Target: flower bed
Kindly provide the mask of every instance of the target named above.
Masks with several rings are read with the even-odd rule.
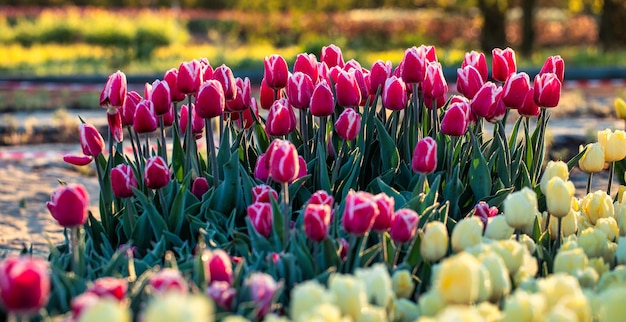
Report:
[[[283,56],[267,56],[259,97],[252,97],[250,80],[235,77],[228,66],[212,67],[206,59],[184,62],[147,86],[143,94],[127,91],[125,75],[119,71],[109,76],[99,100],[110,126],[106,138],[91,124],[80,123],[79,134],[83,155],[65,155],[64,161],[79,166],[94,166],[100,183],[99,221],[89,213],[89,195],[80,183],[61,183],[47,204],[51,214],[67,231],[67,242],[52,249],[48,262],[27,256],[9,257],[0,262],[0,298],[9,317],[50,317],[80,321],[105,320],[211,320],[446,321],[463,319],[496,321],[557,319],[613,321],[620,318],[624,276],[626,211],[620,192],[609,190],[614,172],[623,181],[626,132],[601,130],[596,141],[567,162],[551,161],[544,167],[545,134],[551,110],[559,104],[564,65],[560,56],[550,56],[532,83],[527,73],[517,71],[514,51],[494,49],[490,74],[484,54],[470,51],[458,71],[457,95],[450,95],[433,46],[410,47],[398,67],[379,59],[367,70],[354,60],[345,61],[339,47],[324,46],[319,61],[314,54],[298,54],[291,73]],[[610,177],[607,191],[591,192],[577,197],[568,174],[575,165],[590,175],[602,171],[608,162]],[[502,121],[515,108],[520,117],[509,132]],[[484,122],[494,123],[492,138],[483,137]],[[623,116],[626,104],[618,99],[616,107]],[[267,117],[259,116],[259,108],[268,110]]]

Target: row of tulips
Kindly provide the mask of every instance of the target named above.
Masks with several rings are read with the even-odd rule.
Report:
[[[109,121],[108,141],[89,123],[78,126],[83,156],[67,155],[65,161],[81,167],[93,162],[100,182],[99,220],[88,211],[89,198],[81,184],[64,184],[53,193],[47,207],[59,224],[70,230],[68,243],[52,248],[49,263],[51,292],[46,309],[52,315],[68,313],[69,318],[83,320],[73,307],[80,297],[89,297],[100,278],[113,277],[127,284],[119,309],[141,319],[150,316],[147,292],[153,276],[167,275],[174,280],[172,289],[191,293],[188,302],[201,301],[199,313],[221,321],[236,315],[251,319],[412,321],[420,317],[437,317],[449,305],[483,304],[507,317],[507,297],[522,291],[535,292],[529,282],[557,271],[557,260],[575,235],[585,241],[587,229],[601,230],[621,224],[615,213],[598,222],[592,220],[604,203],[597,192],[577,200],[567,174],[576,164],[589,173],[592,163],[620,164],[622,130],[598,135],[601,157],[591,145],[567,163],[550,163],[542,175],[548,112],[558,105],[564,72],[563,60],[558,56],[549,57],[532,84],[528,74],[517,71],[514,52],[510,48],[492,51],[491,74],[484,53],[469,52],[458,72],[457,95],[450,94],[433,46],[407,48],[403,61],[394,69],[390,62],[378,61],[368,70],[354,60],[344,61],[340,48],[332,45],[323,48],[319,62],[314,54],[298,54],[291,72],[283,56],[268,56],[257,101],[248,78],[236,78],[226,65],[214,69],[206,58],[182,63],[145,87],[143,95],[127,90],[125,75],[119,71],[108,77],[100,101]],[[615,236],[599,254],[610,268],[615,267]],[[174,295],[155,305],[155,311],[176,305],[181,315],[188,311]],[[25,310],[4,306],[14,314],[37,312],[46,300]],[[481,291],[492,277],[505,284],[498,290]],[[506,120],[515,113],[520,116],[507,136]],[[494,123],[491,138],[484,134],[484,122]],[[134,154],[122,153],[129,141]],[[609,171],[622,173],[624,168],[611,166]],[[205,139],[205,151],[199,149],[198,140]],[[387,293],[390,275],[395,289]],[[482,254],[494,254],[483,264]],[[303,303],[321,303],[307,309]],[[152,316],[170,316],[169,310]]]

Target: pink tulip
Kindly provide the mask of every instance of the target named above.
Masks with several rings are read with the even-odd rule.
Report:
[[[360,236],[371,230],[376,218],[379,214],[379,210],[374,196],[369,193],[360,191],[358,192],[350,191],[346,197],[342,221],[344,229],[347,233]]]
[[[222,85],[218,80],[206,80],[201,86],[198,91],[195,103],[195,109],[198,117],[205,119],[210,119],[222,115],[225,107],[225,96]]]
[[[334,197],[323,190],[319,190],[314,193],[311,196],[308,202],[310,204],[327,205],[332,209],[334,206]]]
[[[221,282],[226,282],[230,284],[232,283],[233,276],[232,263],[230,258],[228,254],[224,251],[220,249],[215,249],[211,251],[206,250],[202,258],[207,257],[207,261],[204,261],[205,265],[206,279],[211,283],[220,281]]]
[[[127,95],[124,106],[122,108],[122,125],[125,127],[133,126],[136,107],[143,99],[138,93],[134,91],[129,91]]]
[[[559,80],[557,75],[553,73],[545,73],[536,75],[534,82],[534,98],[535,102],[539,107],[550,108],[558,106],[561,94],[561,83]]]
[[[470,105],[468,101],[458,101],[456,102],[451,102],[449,106],[444,115],[443,119],[441,123],[441,131],[445,134],[451,136],[459,137],[464,135],[468,128],[469,124]]]
[[[236,98],[237,92],[237,87],[235,79],[231,69],[223,64],[216,68],[213,75],[213,79],[218,80],[221,84],[223,88],[224,94],[226,101],[231,100]]]
[[[197,92],[202,82],[201,68],[202,68],[201,64],[199,60],[191,60],[193,61],[183,62],[179,65],[178,71],[177,86],[179,92],[185,94],[191,94]]]
[[[208,59],[206,58],[200,58],[201,72],[200,71],[202,82],[203,82],[207,80],[213,79],[214,73],[213,67],[211,65]]]
[[[419,223],[419,215],[414,211],[407,208],[397,210],[393,221],[391,224],[390,232],[390,236],[392,240],[397,243],[406,243],[413,239],[416,235],[417,227]]]
[[[247,207],[247,215],[255,231],[265,238],[269,238],[272,231],[273,221],[273,213],[271,204],[263,202],[256,202]]]
[[[117,143],[122,142],[123,138],[122,118],[121,115],[122,114],[121,109],[109,109],[107,112],[107,120],[112,137]]]
[[[380,87],[381,93],[385,85],[388,78],[390,78],[392,73],[392,64],[390,61],[386,61],[378,60],[372,66],[370,71],[369,95],[375,95]]]
[[[385,81],[384,86],[382,93],[382,99],[384,107],[390,110],[400,110],[404,109],[407,105],[408,101],[407,90],[406,85],[402,79],[395,76],[391,76]]]
[[[432,173],[436,170],[437,166],[437,144],[435,140],[430,137],[425,137],[417,142],[413,153],[412,164],[412,168],[414,172],[426,174]]]
[[[255,166],[254,175],[255,179],[259,180],[263,182],[266,182],[269,178],[270,173],[269,170],[268,162],[266,162],[266,158],[268,158],[267,154],[265,153],[264,153],[258,156]]]
[[[380,232],[389,230],[395,216],[395,199],[381,192],[375,195],[374,198],[379,211],[379,213],[374,222],[372,229]]]
[[[175,292],[181,295],[187,294],[189,286],[179,270],[170,268],[165,268],[150,276],[148,283],[152,292],[158,295],[163,295],[171,292]]]
[[[526,95],[522,104],[523,105],[518,108],[518,112],[521,116],[530,117],[534,117],[539,115],[540,113],[540,107],[535,103],[534,96],[534,89],[535,88],[531,87],[530,88]]]
[[[337,46],[333,44],[330,45],[322,47],[321,54],[321,62],[325,63],[329,68],[337,66],[342,69],[345,65],[341,49]]]
[[[135,112],[133,128],[138,133],[149,133],[153,132],[157,129],[158,123],[157,117],[154,108],[152,101],[148,100],[142,100],[137,106]]]
[[[352,140],[356,138],[360,131],[361,125],[361,118],[360,114],[351,108],[346,108],[340,115],[335,123],[335,130],[340,137],[345,140]]]
[[[331,209],[328,205],[324,205],[316,204],[309,203],[306,207],[304,211],[304,230],[307,237],[312,240],[316,242],[320,242],[324,240],[328,235],[331,213]]]
[[[300,170],[300,166],[298,158],[298,153],[296,147],[289,141],[276,139],[267,153],[269,153],[270,171],[270,176],[274,181],[282,183],[289,183],[296,179]]]
[[[332,115],[334,111],[335,104],[334,99],[334,95],[331,89],[326,80],[320,80],[315,87],[311,96],[310,109],[311,114],[318,117],[323,117]]]
[[[89,124],[81,123],[78,127],[79,131],[79,135],[81,147],[84,154],[88,156],[98,157],[103,152],[104,148],[104,140],[98,131],[93,125]]]
[[[281,136],[286,135],[290,133],[295,130],[296,126],[296,119],[295,114],[293,110],[290,106],[288,100],[284,98],[282,98],[275,101],[270,108],[266,124],[266,130],[269,135],[276,136]]]
[[[113,74],[109,76],[101,93],[99,102],[101,107],[109,108],[111,107],[115,108],[119,108],[123,106],[126,98],[127,88],[127,84],[126,75],[119,70]]]
[[[319,78],[319,74],[317,57],[313,54],[299,53],[296,58],[293,69],[294,74],[297,72],[301,72],[309,76],[313,82],[313,83],[317,83]]]
[[[128,288],[128,283],[125,279],[112,277],[102,277],[95,280],[92,286],[88,288],[86,292],[89,292],[95,294],[101,298],[110,298],[121,302],[121,301],[125,299]]]
[[[448,86],[443,73],[442,67],[440,63],[435,61],[431,61],[427,63],[425,71],[425,77],[422,83],[422,89],[425,97],[431,98],[431,99],[435,98],[440,97],[446,94],[448,90]]]
[[[462,69],[467,66],[471,66],[475,68],[479,73],[481,75],[482,83],[486,82],[488,78],[488,68],[485,55],[481,52],[472,51],[465,54],[464,59],[461,66]]]
[[[494,207],[489,207],[489,205],[484,201],[480,201],[479,203],[475,205],[474,210],[474,216],[478,217],[481,221],[483,224],[483,232],[484,232],[487,226],[488,220],[488,218],[493,217],[497,215],[499,211],[497,207],[493,206]]]
[[[83,225],[88,217],[89,197],[88,193],[84,186],[80,184],[70,184],[58,187],[52,192],[50,201],[47,202],[46,205],[52,216],[60,225],[66,228],[71,228]]]
[[[337,97],[337,101],[338,105],[345,107],[354,107],[358,106],[361,102],[361,91],[358,85],[357,80],[355,74],[355,70],[351,70],[347,72],[345,71],[340,71],[337,77],[335,88],[335,92]]]
[[[204,120],[196,114],[195,104],[192,103],[191,107],[192,117],[192,132],[195,136],[195,140],[201,138],[204,130]],[[179,118],[179,129],[182,136],[186,132],[188,120],[188,108],[186,104],[181,106]]]
[[[47,261],[35,257],[27,256],[16,256],[10,255],[0,261],[0,297],[5,311],[19,315],[26,315],[35,314],[47,304],[49,298],[51,285],[50,282],[50,275]]]
[[[264,62],[264,78],[266,81],[268,86],[274,89],[280,89],[286,87],[289,73],[287,64],[285,60],[281,55],[274,54],[268,57],[265,57]]]
[[[502,87],[498,87],[495,83],[488,81],[481,87],[472,100],[470,105],[472,112],[481,117],[486,118],[490,118],[495,112],[497,103],[501,99],[502,91]]]
[[[245,283],[250,291],[250,296],[254,304],[257,315],[257,319],[260,320],[271,310],[273,300],[277,291],[281,286],[281,284],[277,283],[271,276],[265,273],[251,273]]]
[[[261,184],[256,186],[252,188],[252,195],[253,203],[258,202],[262,202],[271,203],[271,200],[278,201],[278,193],[270,186],[265,184]]]
[[[435,50],[435,47],[422,45],[419,47],[412,47],[407,49],[404,54],[403,62],[401,72],[402,79],[407,83],[420,83],[424,80],[426,71],[426,66],[429,61],[433,62],[437,61]]]
[[[212,282],[208,287],[206,292],[217,305],[223,309],[227,311],[231,311],[233,300],[236,298],[237,292],[236,288],[231,287],[229,283],[225,282],[221,282]]]
[[[63,156],[64,163],[65,162],[72,165],[79,166],[83,166],[87,165],[93,161],[93,156],[81,155],[82,156],[67,154]]]
[[[179,91],[177,81],[178,83],[178,69],[172,68],[165,72],[163,79],[167,82],[170,90],[170,97],[172,102],[179,102],[185,100],[185,94]]]
[[[539,74],[552,73],[556,74],[557,77],[562,84],[564,80],[564,61],[560,55],[555,56],[551,56],[547,58],[539,73]]]
[[[138,184],[136,179],[135,174],[131,166],[125,164],[121,164],[111,169],[111,173],[110,175],[112,188],[114,195],[118,198],[125,198],[130,197],[134,195],[132,187],[138,188]]]
[[[193,181],[191,189],[192,194],[199,200],[202,200],[203,195],[209,190],[209,185],[207,179],[203,177],[198,177]]]
[[[259,98],[260,104],[262,109],[267,110],[269,110],[275,100],[275,90],[267,85],[266,79],[262,79],[260,89]],[[281,98],[281,93],[279,90],[278,94],[278,98]]]
[[[169,86],[166,81],[155,80],[152,84],[151,100],[153,103],[155,111],[157,116],[164,115],[168,113],[172,107],[171,94]]]
[[[146,186],[151,189],[159,189],[165,187],[170,181],[170,176],[171,174],[168,166],[165,162],[164,159],[158,156],[147,159],[144,171],[144,179]]]
[[[301,72],[296,72],[288,78],[287,89],[287,94],[289,103],[295,108],[300,109],[304,109],[309,108],[314,88],[314,84],[309,76]]]
[[[244,112],[248,111],[252,103],[250,79],[247,76],[243,79],[238,76],[235,80],[237,90],[237,94],[235,98],[230,100],[226,102],[226,109],[231,112]]]
[[[469,65],[462,68],[457,69],[457,91],[467,98],[471,99],[475,96],[479,89],[483,86],[484,82],[480,73],[474,66]]]
[[[494,48],[492,51],[492,78],[497,81],[501,82],[505,82],[509,76],[517,71],[515,52],[511,48],[507,48],[503,50],[499,48]]]
[[[530,79],[527,73],[522,72],[520,73],[515,73],[511,74],[504,84],[502,92],[502,99],[505,105],[508,107],[516,109],[522,106],[522,105],[527,93],[530,89]]]

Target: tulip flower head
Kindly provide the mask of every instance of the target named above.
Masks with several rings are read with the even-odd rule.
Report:
[[[171,93],[170,88],[168,82],[159,80],[155,80],[152,84],[152,90],[150,99],[153,103],[155,110],[157,116],[167,114],[172,107]]]
[[[626,132],[621,130],[617,130],[613,131],[609,129],[605,129],[597,132],[597,140],[600,145],[604,148],[605,157],[605,161],[608,162],[620,161],[626,157]]]
[[[310,203],[305,207],[304,214],[304,232],[308,238],[316,242],[320,242],[327,238],[331,215],[331,207],[325,204],[316,204]]]
[[[202,200],[203,196],[209,189],[209,185],[207,179],[204,177],[198,177],[193,180],[191,191],[192,193],[197,199]]]
[[[412,167],[413,171],[426,174],[432,173],[436,170],[437,166],[437,144],[435,140],[430,137],[426,137],[420,140],[419,140],[415,147],[413,154],[412,163]]]
[[[514,229],[522,229],[531,224],[535,219],[535,214],[537,207],[537,200],[535,192],[528,187],[524,187],[522,190],[511,193],[504,201],[504,214],[507,224]]]
[[[564,80],[564,61],[560,55],[555,56],[551,56],[547,58],[539,73],[539,74],[550,73],[554,73],[562,84]]]
[[[539,74],[535,77],[534,84],[534,98],[535,102],[538,106],[546,108],[550,108],[558,106],[561,94],[561,87],[562,85],[558,78],[556,74],[552,73],[547,73],[543,74]]]
[[[207,281],[209,281],[209,284],[215,282],[226,282],[230,284],[232,283],[233,276],[232,263],[230,257],[224,250],[219,249],[215,249],[210,251],[206,250],[203,254],[203,261],[205,265],[205,272]]]
[[[321,53],[321,57],[320,59],[322,63],[325,63],[328,68],[331,68],[337,66],[340,68],[344,68],[344,61],[341,49],[337,46],[333,44],[329,44],[331,45],[322,47]]]
[[[483,79],[479,71],[472,65],[468,65],[461,68],[457,69],[457,91],[467,98],[472,99],[483,85],[484,83]]]
[[[594,173],[599,172],[603,170],[605,163],[604,148],[599,142],[587,144],[585,147],[581,146],[579,148],[579,152],[585,150],[585,152],[579,160],[578,164],[581,170],[588,173]]]
[[[100,98],[100,106],[107,108],[119,108],[123,106],[126,99],[127,88],[127,84],[126,75],[119,70],[113,74],[109,76],[101,93]]]
[[[339,71],[335,85],[335,91],[338,105],[344,107],[355,107],[360,105],[362,97],[361,96],[361,91],[357,81],[356,75],[356,71],[353,69],[349,71]]]
[[[464,135],[467,130],[469,125],[470,107],[469,102],[458,101],[456,102],[451,102],[448,108],[445,113],[441,123],[441,132],[447,135],[459,137]]]
[[[372,66],[370,70],[369,93],[371,95],[375,95],[379,89],[382,91],[385,86],[387,79],[391,77],[392,73],[392,63],[389,61],[377,60]]]
[[[148,283],[152,292],[158,295],[163,295],[170,292],[175,292],[179,294],[184,295],[188,293],[188,285],[186,281],[179,270],[170,268],[164,268],[150,277]]]
[[[137,106],[135,111],[133,127],[137,133],[149,133],[153,132],[157,129],[158,123],[157,116],[152,101],[148,100],[142,100]]]
[[[269,163],[270,175],[273,180],[282,183],[289,183],[296,179],[300,171],[300,163],[298,159],[298,153],[296,147],[289,141],[276,139],[268,149],[269,157]]]
[[[10,256],[0,260],[0,298],[5,311],[21,315],[23,314],[28,315],[37,313],[40,309],[44,307],[48,301],[51,287],[48,265],[47,261],[35,257],[25,256]]]
[[[546,191],[546,200],[548,212],[552,215],[558,218],[565,217],[570,212],[572,200],[575,190],[574,184],[570,181],[564,181],[561,177],[555,176],[548,181],[548,185]]]
[[[424,80],[422,84],[422,89],[424,93],[424,96],[432,99],[440,97],[447,93],[448,89],[448,86],[443,73],[442,67],[440,63],[436,61],[430,61],[426,66],[425,72],[425,76]]]
[[[402,79],[395,76],[390,76],[392,77],[387,78],[384,84],[382,95],[383,106],[388,109],[393,110],[400,110],[404,109],[407,105],[408,100],[407,91],[406,85]]]
[[[104,140],[94,125],[82,123],[78,126],[81,147],[84,155],[90,156],[97,157],[103,152],[104,148]]]
[[[255,304],[256,308],[257,317],[262,318],[270,311],[275,294],[282,287],[282,283],[277,283],[270,275],[263,273],[252,273],[244,283],[250,291],[250,295]]]
[[[199,118],[210,119],[222,115],[224,111],[226,102],[224,91],[221,83],[217,80],[214,79],[205,81],[199,88],[195,102],[196,112]]]
[[[223,64],[218,67],[214,70],[213,78],[221,83],[226,101],[231,100],[236,98],[237,94],[237,87],[235,78],[232,71],[229,67]]]
[[[111,169],[111,173],[110,175],[112,188],[114,195],[118,198],[125,198],[130,197],[134,195],[132,188],[137,188],[138,184],[132,167],[126,164],[121,164]]]
[[[128,283],[125,279],[112,277],[102,277],[95,280],[91,286],[86,291],[97,295],[101,298],[107,297],[115,300],[120,302],[125,299],[128,288]]]
[[[287,63],[283,57],[279,55],[275,54],[264,58],[264,78],[266,81],[268,86],[276,90],[286,87],[287,85],[289,74]]]
[[[466,53],[464,57],[461,67],[462,69],[467,66],[471,66],[475,68],[479,73],[482,79],[483,83],[487,81],[488,77],[488,68],[486,60],[484,53],[480,53],[475,51],[471,51]]]
[[[506,106],[512,108],[516,109],[520,108],[523,104],[526,96],[530,88],[530,79],[527,73],[522,72],[520,73],[515,73],[511,74],[504,84],[502,98]]]
[[[151,189],[159,189],[165,187],[170,181],[170,171],[168,166],[165,162],[164,159],[159,156],[155,156],[146,160],[146,165],[144,171],[144,180],[147,187]]]
[[[376,231],[385,231],[389,230],[394,220],[395,216],[395,199],[389,196],[384,193],[379,193],[374,196],[379,211],[379,215],[377,216],[373,225],[372,229]]]
[[[509,76],[517,71],[516,59],[514,50],[507,47],[506,49],[494,48],[492,51],[492,78],[497,81],[501,82],[505,82]]]
[[[342,220],[343,226],[346,232],[359,236],[363,235],[370,230],[371,230],[376,219],[379,214],[379,210],[374,196],[369,193],[360,191],[360,192],[349,191],[345,201],[345,206]]]
[[[305,109],[309,107],[314,88],[314,84],[310,77],[302,72],[296,72],[288,78],[287,87],[287,93],[290,104],[294,107],[298,109]]]
[[[361,125],[361,118],[360,114],[351,108],[346,108],[340,115],[335,123],[335,130],[342,139],[350,141],[356,138],[360,131]]]
[[[178,69],[177,86],[179,92],[185,94],[191,94],[197,92],[202,82],[202,78],[201,71],[202,67],[199,60],[191,60],[193,61],[183,62],[180,64]]]
[[[316,84],[312,94],[310,104],[310,111],[312,115],[319,117],[329,116],[333,114],[335,106],[334,95],[331,88],[326,80],[321,80]]]
[[[397,243],[406,243],[413,239],[416,233],[419,222],[419,215],[414,211],[407,208],[396,211],[395,216],[392,222],[391,221],[390,234],[391,238]]]
[[[247,215],[253,228],[255,229],[257,233],[268,239],[272,231],[273,221],[273,214],[272,207],[270,203],[262,202],[256,202],[247,207]]]
[[[165,72],[163,79],[167,82],[170,90],[170,98],[172,102],[179,102],[185,100],[185,94],[179,91],[177,83],[178,81],[178,69],[172,68]]]
[[[423,258],[427,261],[433,263],[438,261],[445,256],[448,251],[449,243],[449,235],[446,227],[441,221],[434,221],[427,223],[424,227],[424,234],[421,240],[420,248],[420,252]]]
[[[122,109],[109,109],[107,112],[107,122],[109,126],[109,129],[113,139],[118,143],[122,142],[123,138],[122,117]]]
[[[313,54],[299,53],[296,58],[293,69],[294,74],[297,72],[301,72],[309,76],[313,83],[317,83],[319,78],[319,73],[317,57]]]
[[[51,195],[51,200],[46,203],[47,207],[54,219],[63,227],[70,228],[83,225],[88,217],[89,197],[88,193],[84,186],[80,184],[70,184],[61,186],[54,190]]]
[[[620,119],[626,120],[626,102],[621,98],[616,98],[614,102],[614,106],[617,117]]]
[[[263,202],[270,203],[273,199],[276,203],[278,200],[278,193],[270,186],[265,184],[261,184],[256,186],[252,188],[252,194],[253,202]]]
[[[283,136],[295,130],[296,126],[296,119],[295,114],[288,101],[286,98],[282,98],[273,102],[268,115],[266,125],[266,130],[269,135],[276,136]]]

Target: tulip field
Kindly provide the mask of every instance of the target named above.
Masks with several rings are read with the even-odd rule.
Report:
[[[28,253],[9,255],[0,260],[0,303],[9,321],[597,321],[622,321],[626,291],[626,185],[611,191],[611,182],[625,183],[626,131],[615,129],[603,130],[571,160],[544,160],[551,110],[558,109],[566,64],[560,55],[549,56],[536,76],[518,69],[514,50],[496,48],[490,53],[468,52],[458,67],[456,89],[449,88],[434,46],[408,47],[399,65],[381,59],[368,66],[344,57],[340,47],[330,44],[323,47],[320,54],[300,53],[294,58],[274,54],[265,58],[263,82],[253,85],[248,77],[236,78],[228,65],[214,66],[205,57],[179,63],[139,92],[128,90],[125,72],[117,71],[104,80],[99,102],[109,126],[105,134],[81,119],[78,129],[82,154],[65,155],[62,160],[74,166],[95,168],[100,188],[99,195],[90,195],[81,183],[60,181],[45,206],[65,232],[65,242],[52,246],[47,260]],[[588,174],[587,193],[579,196],[568,175],[575,167]],[[607,189],[590,191],[594,173],[609,172]],[[616,97],[616,116],[626,120],[626,102]],[[98,218],[88,206],[98,199]],[[485,135],[488,122],[494,133]]]

